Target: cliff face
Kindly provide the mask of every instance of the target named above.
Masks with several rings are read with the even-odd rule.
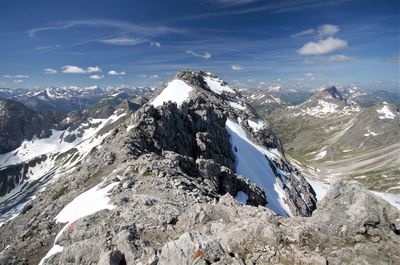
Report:
[[[54,123],[58,122],[62,119],[62,115],[51,112],[38,113],[30,109],[18,102],[11,100],[0,99],[0,154],[6,153],[15,149],[21,144],[24,139],[30,140],[35,135],[39,138],[45,138],[51,135],[51,129],[54,128]]]
[[[136,111],[121,110],[118,117],[107,123],[90,139],[61,154],[55,160],[65,170],[55,171],[51,181],[44,183],[46,189],[36,193],[36,198],[26,203],[16,218],[9,220],[0,227],[0,262],[6,264],[85,264],[257,264],[282,263],[313,264],[365,262],[379,260],[376,250],[384,251],[387,261],[395,261],[399,244],[399,214],[396,209],[356,185],[338,184],[316,210],[315,192],[300,173],[286,159],[279,141],[270,129],[270,125],[261,119],[236,91],[211,74],[186,70],[179,73],[163,86],[155,97]]]

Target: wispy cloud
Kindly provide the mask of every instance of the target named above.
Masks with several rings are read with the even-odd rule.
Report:
[[[202,53],[198,53],[192,50],[187,50],[186,53],[187,54],[191,55],[195,57],[206,59],[209,59],[213,56],[208,52],[206,51]]]
[[[114,70],[110,70],[108,73],[108,75],[116,75],[117,76],[124,75],[127,73],[123,71],[119,72],[118,72]]]
[[[186,31],[170,27],[160,26],[156,26],[152,27],[148,26],[144,26],[127,22],[114,20],[71,20],[69,21],[63,21],[54,23],[49,25],[50,26],[35,28],[31,29],[26,32],[31,38],[35,37],[39,33],[49,31],[64,30],[80,26],[103,27],[107,27],[117,29],[121,32],[128,33],[133,33],[138,35],[147,36],[155,36],[170,33],[183,33]]]
[[[62,71],[63,73],[74,74],[83,74],[87,73],[87,71],[77,66],[69,65],[67,65],[62,67]]]
[[[122,37],[117,37],[115,38],[106,39],[100,40],[98,41],[105,44],[113,45],[128,46],[133,46],[141,44],[148,41],[145,39],[134,38]]]
[[[290,37],[294,38],[299,37],[310,35],[314,34],[314,29],[306,29],[308,30],[304,30],[291,35]]]
[[[341,30],[339,28],[337,25],[326,24],[321,26],[320,26],[318,30],[318,33],[320,37],[332,36]]]
[[[96,80],[98,80],[104,78],[104,75],[100,75],[94,74],[96,75],[90,75],[89,78]]]
[[[210,2],[215,3],[224,7],[236,6],[241,5],[252,3],[258,0],[209,0]]]
[[[330,53],[336,50],[343,49],[347,47],[348,45],[347,41],[337,38],[329,37],[329,38],[322,40],[317,41],[319,42],[310,42],[306,44],[297,51],[301,55],[318,55]]]
[[[45,46],[39,46],[34,48],[34,49],[39,51],[40,50],[46,50],[55,48],[59,48],[62,46],[60,45],[47,45]]]
[[[239,64],[235,64],[231,66],[231,69],[235,71],[239,71],[243,69],[244,68],[239,65]]]
[[[17,74],[15,75],[3,75],[3,78],[15,79],[19,79],[26,78],[24,79],[31,77],[27,75]]]
[[[349,56],[348,56],[341,54],[337,54],[339,55],[334,55],[329,57],[330,62],[331,61],[340,62],[346,62],[353,61],[357,58]]]
[[[55,69],[49,68],[45,68],[47,69],[44,69],[44,72],[47,74],[56,74],[59,72]]]
[[[291,37],[293,38],[305,36],[316,34],[321,38],[332,36],[336,34],[336,33],[340,31],[340,28],[336,25],[329,24],[325,24],[320,26],[316,29],[311,28],[309,29],[298,32],[290,36]]]
[[[22,83],[25,81],[21,79],[16,79],[18,80],[13,80],[14,83]]]
[[[150,46],[157,47],[155,48],[160,48],[161,46],[160,42],[156,41],[151,41],[150,44]]]
[[[187,21],[194,20],[203,19],[211,17],[234,16],[238,15],[265,12],[272,14],[284,13],[300,11],[311,9],[324,7],[336,5],[350,1],[352,0],[327,0],[323,1],[319,0],[289,0],[287,1],[281,1],[273,3],[265,3],[268,1],[259,1],[258,0],[259,4],[255,6],[251,6],[244,8],[203,13],[204,14],[193,15],[185,17],[181,17],[176,19],[170,21]]]

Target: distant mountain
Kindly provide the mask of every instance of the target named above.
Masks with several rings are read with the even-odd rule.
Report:
[[[0,88],[0,98],[7,99],[11,99],[20,102],[36,111],[44,111],[48,110],[55,111],[62,113],[67,113],[72,111],[86,108],[94,104],[98,105],[98,106],[111,104],[116,105],[124,100],[131,99],[138,96],[144,96],[149,93],[153,92],[153,89],[148,87],[132,87],[128,86],[110,87],[101,88],[97,86],[87,87],[81,87],[71,86],[69,87],[54,87],[31,89],[14,89]]]
[[[21,103],[12,100],[0,99],[0,154],[11,151],[19,147],[23,140],[31,140],[34,136],[38,138],[45,138],[52,134],[50,130],[55,128],[55,124],[62,120],[63,116],[57,113],[48,111],[40,113],[33,111]]]
[[[297,161],[298,165],[307,173],[326,180],[335,179],[355,179],[361,182],[370,189],[389,192],[400,193],[399,181],[400,171],[398,166],[400,162],[398,151],[400,147],[399,122],[399,106],[385,102],[381,102],[371,107],[362,107],[355,101],[360,95],[355,92],[348,94],[342,93],[333,86],[317,93],[304,103],[299,105],[277,110],[267,117],[282,141],[289,156]]]
[[[274,87],[266,87],[268,88],[254,90],[250,89],[244,91],[243,94],[251,105],[261,114],[267,114],[277,109],[302,104],[313,96],[315,92],[321,91],[334,88],[341,96],[356,103],[362,107],[370,107],[384,101],[393,104],[400,104],[400,93],[392,92],[384,90],[372,91],[374,90],[366,90],[356,86],[346,86],[338,88],[334,87],[320,87],[310,91],[310,90],[287,88],[276,86]]]

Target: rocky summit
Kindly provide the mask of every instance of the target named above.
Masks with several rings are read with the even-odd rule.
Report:
[[[211,73],[185,70],[178,73],[162,86],[150,100],[142,98],[126,101],[115,107],[103,107],[97,110],[70,113],[60,120],[53,121],[57,126],[49,128],[48,134],[34,137],[30,134],[0,154],[1,189],[0,200],[0,264],[109,264],[113,265],[132,264],[153,265],[188,264],[397,264],[400,260],[400,213],[396,208],[354,182],[337,182],[322,200],[317,202],[318,185],[311,185],[297,168],[288,161],[281,143],[274,133],[270,123],[260,118],[240,93]],[[2,126],[1,136],[10,133],[8,127]]]

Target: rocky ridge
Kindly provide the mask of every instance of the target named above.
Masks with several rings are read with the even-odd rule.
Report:
[[[355,184],[340,184],[316,207],[315,192],[296,169],[288,163],[283,153],[274,152],[275,156],[265,157],[277,183],[281,188],[293,218],[280,217],[267,208],[272,195],[237,173],[237,152],[241,151],[241,146],[231,146],[232,136],[226,130],[227,119],[237,122],[253,142],[270,150],[284,150],[266,121],[259,127],[260,119],[251,107],[234,91],[211,74],[186,70],[178,73],[172,80],[181,80],[192,87],[189,98],[179,105],[169,101],[155,108],[151,101],[136,111],[125,115],[120,122],[106,128],[110,132],[78,164],[46,185],[46,189],[36,195],[36,199],[26,204],[19,216],[0,226],[0,262],[7,264],[36,264],[48,252],[41,264],[272,264],[336,264],[380,261],[389,264],[399,258],[396,250],[399,245],[399,211]],[[110,204],[107,209],[66,220],[59,216],[68,207],[96,190],[107,190],[106,196]],[[248,195],[244,205],[235,200],[240,192]],[[210,78],[222,87],[223,91],[217,90],[207,82]],[[377,252],[386,253],[383,259]],[[168,83],[159,90],[168,87]]]

